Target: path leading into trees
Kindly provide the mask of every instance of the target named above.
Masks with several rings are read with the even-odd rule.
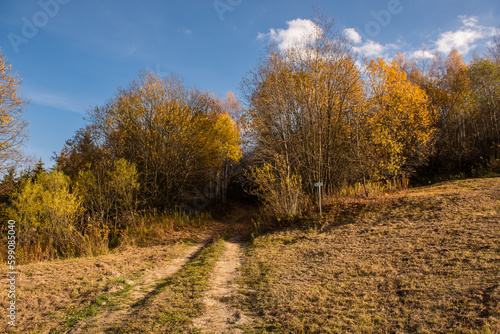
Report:
[[[248,233],[251,223],[250,219],[253,208],[238,208],[227,217],[225,225],[230,236],[224,243],[224,247],[216,262],[210,275],[208,286],[203,295],[202,301],[205,305],[205,312],[199,318],[193,319],[192,325],[193,329],[199,330],[203,333],[243,333],[240,327],[252,321],[240,311],[232,306],[231,299],[241,287],[235,282],[239,275],[238,269],[242,264],[245,246],[244,240]],[[104,333],[112,328],[121,328],[127,324],[137,309],[149,298],[156,286],[164,279],[175,274],[194,259],[210,242],[213,236],[210,232],[199,237],[199,242],[186,248],[181,255],[169,261],[164,262],[161,266],[149,269],[142,275],[133,281],[125,281],[126,285],[130,286],[130,290],[111,298],[107,301],[109,308],[105,305],[104,309],[91,316],[85,317],[65,333],[77,334],[84,333]]]

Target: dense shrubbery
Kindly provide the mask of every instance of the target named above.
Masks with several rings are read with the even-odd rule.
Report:
[[[35,180],[29,179],[23,181],[19,189],[14,192],[11,206],[6,211],[9,218],[18,222],[18,232],[22,241],[19,245],[25,257],[38,260],[61,256],[66,257],[87,254],[84,237],[76,227],[75,223],[79,220],[83,212],[82,202],[80,197],[69,189],[69,177],[58,171],[46,172],[42,171],[37,175]]]
[[[266,162],[261,166],[255,166],[250,169],[248,175],[256,187],[248,192],[260,198],[264,204],[263,211],[266,219],[270,218],[285,222],[292,221],[300,216],[307,202],[307,198],[303,191],[303,186],[301,178],[296,172],[289,169],[286,164],[282,156],[276,156],[272,161]]]

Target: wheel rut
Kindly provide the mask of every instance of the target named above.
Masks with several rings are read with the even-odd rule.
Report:
[[[157,293],[156,287],[159,281],[174,274],[180,270],[197,256],[210,242],[210,238],[204,237],[202,241],[188,247],[180,256],[169,261],[160,267],[151,269],[134,282],[130,281],[125,283],[131,285],[130,290],[124,295],[117,296],[110,301],[117,304],[104,311],[83,320],[64,333],[71,334],[96,333],[106,333],[106,329],[114,325],[126,322],[129,316],[133,314],[136,308],[141,306],[149,299],[154,297]]]
[[[193,320],[193,327],[197,328],[201,328],[202,333],[244,333],[239,327],[249,322],[251,320],[239,310],[230,305],[230,298],[238,291],[239,286],[235,281],[239,274],[238,269],[241,265],[242,261],[244,244],[236,237],[232,237],[224,243],[224,251],[219,260],[216,264],[212,273],[208,289],[203,299],[206,307],[206,312],[200,317]]]

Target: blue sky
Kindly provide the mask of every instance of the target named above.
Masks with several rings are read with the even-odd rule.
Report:
[[[51,166],[53,152],[59,152],[67,139],[71,138],[76,130],[85,124],[85,111],[92,106],[101,105],[112,96],[118,86],[126,86],[138,73],[140,69],[151,69],[163,75],[173,72],[183,78],[187,84],[223,95],[229,91],[237,93],[240,81],[247,72],[255,66],[268,41],[273,40],[282,46],[310,29],[314,14],[313,1],[209,0],[26,0],[0,0],[0,49],[23,79],[21,92],[31,101],[24,115],[29,123],[30,140],[25,150],[27,154],[43,160],[46,165]],[[337,28],[353,41],[357,50],[369,57],[392,57],[400,51],[410,57],[429,56],[418,51],[425,45],[428,52],[438,51],[445,55],[455,47],[464,53],[466,60],[471,59],[473,52],[483,53],[500,21],[498,0],[455,1],[449,0],[399,0],[367,1],[315,0],[314,4],[327,16],[336,18]]]

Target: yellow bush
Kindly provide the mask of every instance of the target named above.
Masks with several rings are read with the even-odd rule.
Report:
[[[264,203],[264,212],[270,217],[279,221],[285,220],[290,220],[300,215],[306,203],[306,198],[303,193],[302,188],[302,179],[298,174],[290,170],[282,156],[277,155],[273,162],[267,163],[259,167],[250,168],[249,175],[256,186],[256,188],[248,192],[259,197]]]
[[[69,257],[87,253],[84,239],[75,226],[83,210],[80,198],[69,190],[69,178],[61,172],[55,171],[49,173],[43,172],[38,175],[35,181],[28,179],[14,195],[12,204],[7,214],[19,223],[20,247],[23,251],[24,261],[48,259],[56,257]]]

